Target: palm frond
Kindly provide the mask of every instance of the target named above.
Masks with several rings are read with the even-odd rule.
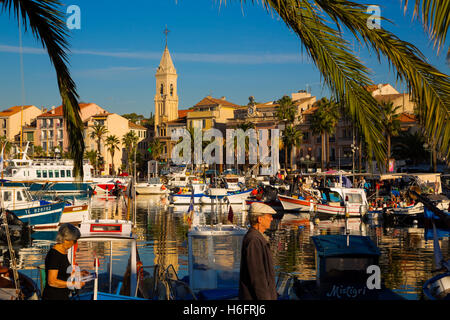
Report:
[[[382,134],[382,129],[377,102],[365,88],[372,83],[370,79],[368,70],[350,50],[348,41],[343,38],[340,33],[327,25],[320,13],[320,8],[307,1],[295,0],[263,0],[264,4],[269,6],[276,11],[289,27],[299,36],[305,49],[316,65],[324,78],[325,82],[332,91],[337,103],[342,106],[351,117],[354,123],[358,125],[366,140],[370,149],[379,163],[383,163],[385,154],[385,140]]]
[[[83,124],[81,120],[76,86],[70,75],[68,68],[68,45],[67,40],[68,36],[64,17],[61,9],[61,3],[56,0],[47,0],[43,1],[31,0],[0,0],[3,11],[13,12],[16,19],[21,19],[26,33],[30,28],[34,37],[40,41],[44,49],[46,49],[50,59],[55,69],[59,89],[62,100],[63,110],[63,115],[66,122],[66,126],[69,137],[69,153],[73,155],[74,161],[74,176],[83,177],[83,154],[85,149],[83,135]]]
[[[450,23],[450,1],[446,0],[415,0],[413,17],[418,18],[421,14],[421,19],[425,29],[439,51],[445,41]],[[410,0],[405,0],[404,5],[405,13],[406,11]]]
[[[382,54],[387,58],[391,66],[395,67],[398,80],[405,81],[411,94],[413,101],[418,105],[418,112],[428,136],[436,137],[437,146],[443,155],[450,156],[450,84],[449,77],[426,62],[426,57],[413,45],[400,39],[390,32],[384,29],[376,29],[370,30],[367,26],[367,21],[370,16],[367,12],[367,6],[349,1],[339,0],[314,0],[326,13],[333,18],[336,23],[345,25],[359,40],[360,36],[368,48],[372,48],[377,54],[379,59]]]

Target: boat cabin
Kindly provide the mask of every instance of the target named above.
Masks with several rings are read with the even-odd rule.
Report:
[[[369,266],[373,265],[378,266],[380,251],[370,238],[365,236],[349,235],[322,235],[311,237],[315,247],[316,275],[315,285],[319,299],[372,299],[377,295],[379,290],[374,289],[370,290],[367,286],[367,280],[370,275],[367,271]]]
[[[224,299],[235,298],[238,296],[240,264],[242,240],[248,229],[233,225],[219,225],[213,226],[195,226],[188,232],[189,254],[189,284],[192,290],[197,294],[200,299]]]
[[[3,204],[6,209],[11,210],[21,209],[29,207],[31,202],[34,201],[27,187],[14,187],[4,186],[0,187]]]
[[[81,223],[80,228],[81,236],[78,240],[76,245],[70,249],[68,254],[70,262],[79,266],[80,270],[87,270],[91,272],[97,268],[97,279],[86,283],[84,287],[80,289],[78,295],[73,298],[76,300],[133,300],[138,299],[138,288],[137,265],[138,261],[136,240],[132,230],[132,225],[131,221],[118,220],[89,220]],[[128,261],[128,264],[119,263],[121,261]]]

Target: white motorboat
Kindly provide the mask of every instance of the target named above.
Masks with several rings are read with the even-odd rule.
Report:
[[[194,199],[194,203],[197,204],[201,203],[201,197],[205,195],[207,188],[208,190],[208,185],[201,183],[192,183],[184,187],[179,187],[177,191],[170,194],[169,199],[172,204],[190,204],[192,196]]]
[[[330,187],[332,188],[319,188],[322,194],[322,200],[316,204],[316,212],[331,215],[336,215],[363,216],[367,211],[368,207],[368,203],[364,189],[358,188]]]
[[[167,194],[169,193],[169,189],[161,182],[159,178],[150,178],[148,182],[146,182],[136,183],[135,189],[137,194],[140,195],[154,195]]]
[[[29,188],[30,192],[45,190],[46,192],[69,193],[88,193],[92,188],[93,181],[91,174],[92,166],[87,162],[83,162],[83,181],[77,181],[74,175],[74,164],[72,159],[38,159],[32,160],[28,158],[26,154],[28,147],[24,150],[22,159],[13,159],[9,160],[9,165],[5,168],[5,173],[3,177],[5,186],[18,186],[23,185]]]

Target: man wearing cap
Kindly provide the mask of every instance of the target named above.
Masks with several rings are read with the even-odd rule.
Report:
[[[248,231],[243,240],[241,254],[240,278],[239,285],[239,299],[244,300],[276,300],[277,296],[275,280],[275,271],[269,244],[263,235],[264,231],[269,228],[272,220],[272,215],[276,213],[271,207],[262,203],[252,203],[249,214],[249,221],[251,226]]]

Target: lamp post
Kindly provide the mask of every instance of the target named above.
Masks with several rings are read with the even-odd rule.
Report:
[[[301,157],[300,160],[300,161],[302,164],[306,164],[307,169],[306,172],[307,174],[309,170],[309,164],[313,164],[315,162],[315,158],[314,156],[310,156],[308,153],[305,157]]]
[[[353,180],[353,184],[355,184],[355,171],[354,169],[355,165],[355,153],[359,148],[354,141],[351,145],[352,155],[352,168]]]

